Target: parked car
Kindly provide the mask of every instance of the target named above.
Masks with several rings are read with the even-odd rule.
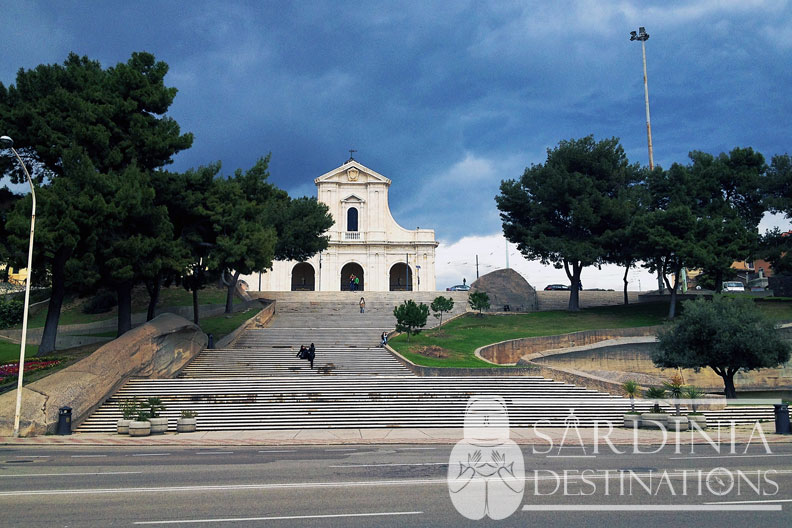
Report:
[[[567,285],[559,284],[550,284],[545,287],[544,290],[548,291],[557,290],[562,290],[567,291],[571,289],[571,287]]]
[[[745,292],[745,287],[742,282],[737,281],[722,282],[722,292]]]
[[[468,285],[456,285],[446,289],[446,291],[468,291],[470,290],[470,286]]]

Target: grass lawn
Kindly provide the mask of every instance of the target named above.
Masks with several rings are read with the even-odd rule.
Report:
[[[474,356],[474,350],[482,346],[516,338],[556,335],[586,330],[648,326],[663,324],[668,311],[668,303],[657,302],[583,309],[576,313],[561,311],[538,312],[527,314],[477,316],[470,314],[456,319],[438,329],[427,330],[416,336],[411,336],[408,347],[406,335],[399,335],[388,342],[392,347],[416,364],[435,367],[492,367]],[[768,316],[777,321],[792,319],[792,302],[766,302],[757,303]],[[448,358],[439,359],[422,355],[416,352],[426,346],[438,346],[449,354]]]
[[[7,363],[17,361],[19,360],[20,350],[20,345],[18,344],[3,340],[0,340],[0,363]],[[32,357],[38,352],[38,346],[27,344],[25,350],[26,357]]]
[[[223,315],[205,318],[201,319],[199,325],[206,334],[213,334],[215,342],[221,338],[235,330],[258,312],[261,308],[250,308],[246,310],[229,315]]]

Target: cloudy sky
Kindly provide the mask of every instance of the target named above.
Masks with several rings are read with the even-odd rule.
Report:
[[[479,254],[481,273],[505,266],[507,251],[494,201],[501,180],[519,177],[526,166],[544,161],[546,150],[562,140],[593,134],[598,138],[619,136],[631,161],[648,164],[640,43],[629,41],[629,31],[647,27],[647,58],[655,163],[664,166],[683,161],[691,149],[717,153],[748,145],[769,157],[789,151],[792,71],[792,6],[785,0],[619,1],[325,1],[57,1],[27,1],[4,4],[0,38],[0,82],[13,85],[17,69],[63,61],[71,50],[108,66],[127,60],[133,51],[148,51],[171,66],[166,82],[180,91],[169,114],[196,137],[192,149],[176,156],[173,168],[184,169],[220,160],[227,172],[251,166],[257,158],[272,151],[271,179],[294,195],[316,195],[312,179],[341,164],[354,147],[358,161],[392,179],[391,206],[396,221],[408,228],[434,228],[438,241],[438,287],[475,278],[475,254]],[[509,261],[535,286],[568,281],[562,272],[523,261],[512,246]],[[620,288],[621,271],[584,270],[584,287]],[[648,289],[649,277],[635,271],[630,276],[636,288]],[[764,225],[790,225],[782,218],[766,218]]]

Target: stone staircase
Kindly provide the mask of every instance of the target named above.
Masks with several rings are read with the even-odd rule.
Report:
[[[314,428],[448,427],[463,427],[465,407],[471,395],[498,395],[506,401],[512,426],[530,426],[541,420],[544,426],[564,426],[573,412],[581,427],[592,426],[597,419],[619,423],[630,405],[627,399],[539,377],[417,377],[387,350],[378,347],[380,332],[394,328],[393,307],[406,298],[421,299],[404,292],[385,294],[368,293],[366,312],[361,314],[358,307],[360,292],[311,292],[320,295],[318,300],[299,291],[290,296],[284,292],[277,294],[276,314],[267,327],[247,330],[229,348],[205,350],[186,367],[177,379],[132,379],[77,428],[77,432],[112,432],[121,415],[116,403],[127,398],[143,399],[154,396],[162,398],[171,430],[182,410],[196,410],[201,430],[236,430]],[[295,358],[300,345],[314,343],[317,349],[313,370],[306,361]],[[638,401],[636,410],[647,411],[652,404]],[[457,313],[465,310],[466,302],[455,301]],[[426,294],[429,303],[439,293]],[[459,297],[465,292],[444,292]]]

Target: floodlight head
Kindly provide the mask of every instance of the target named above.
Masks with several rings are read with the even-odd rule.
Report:
[[[646,27],[641,26],[640,28],[639,26],[639,31],[641,35],[645,34],[646,33],[645,28]]]
[[[637,32],[635,31],[631,31],[630,34],[630,40],[633,41],[637,39]]]
[[[8,136],[0,136],[0,147],[5,148],[9,148],[13,147],[14,141],[13,143],[13,139]]]

